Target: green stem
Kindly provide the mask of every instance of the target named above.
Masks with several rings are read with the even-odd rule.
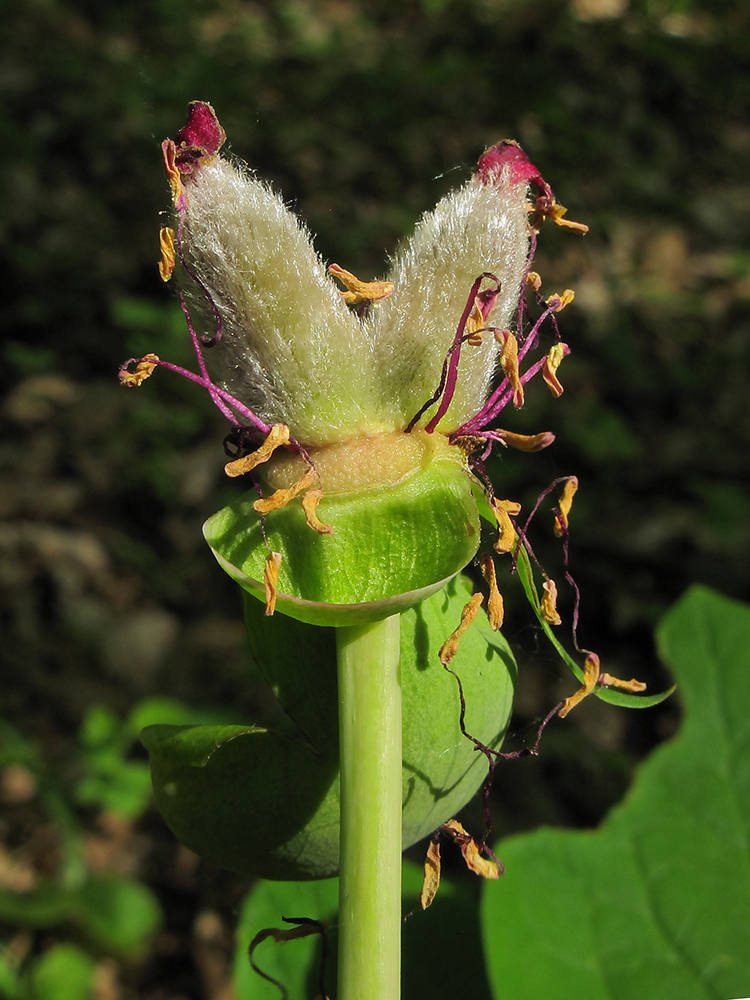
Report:
[[[376,623],[337,629],[341,792],[341,841],[340,856],[338,1000],[398,1000],[400,991],[401,869],[402,837],[402,752],[400,664],[400,618],[396,615]]]

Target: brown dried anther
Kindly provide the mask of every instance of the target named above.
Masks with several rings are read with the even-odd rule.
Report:
[[[542,279],[539,273],[534,271],[529,271],[526,277],[526,284],[535,291],[539,291],[542,284]]]
[[[502,626],[504,618],[504,603],[503,598],[498,588],[494,561],[491,555],[485,555],[480,558],[479,562],[482,573],[489,587],[489,594],[487,611],[490,626],[495,632]]]
[[[303,496],[301,502],[308,526],[321,535],[329,535],[333,533],[334,529],[332,525],[320,521],[317,515],[317,508],[324,491],[318,489],[309,489]]]
[[[516,542],[516,531],[510,516],[520,514],[521,504],[508,500],[500,500],[494,496],[490,498],[490,503],[498,525],[499,536],[493,547],[499,553],[511,552]]]
[[[547,447],[553,443],[555,439],[555,435],[551,432],[541,432],[534,435],[529,435],[512,432],[504,429],[497,429],[495,433],[502,443],[515,449],[524,452],[530,453],[539,451]]]
[[[267,462],[277,448],[287,445],[290,440],[290,431],[288,426],[280,423],[272,426],[270,431],[260,446],[254,451],[249,454],[233,460],[225,465],[224,470],[226,475],[230,477],[236,477],[246,474],[260,464]]]
[[[599,683],[601,686],[612,687],[632,693],[641,693],[647,689],[646,683],[633,679],[626,681],[606,673],[602,673],[599,678]]]
[[[584,666],[584,681],[582,687],[571,696],[566,699],[558,714],[562,719],[596,688],[601,686],[612,687],[632,693],[640,693],[647,689],[646,683],[633,679],[626,681],[600,671],[600,661],[598,656],[587,650],[586,660]]]
[[[483,595],[475,592],[462,610],[460,624],[444,643],[439,653],[439,660],[444,666],[450,663],[457,652],[460,638],[474,620],[483,601]]]
[[[160,276],[163,282],[168,282],[171,278],[176,262],[175,239],[175,231],[170,227],[161,227],[159,235],[161,257],[158,266]]]
[[[562,343],[556,343],[549,351],[546,358],[542,376],[544,381],[550,389],[555,398],[559,398],[564,393],[564,388],[557,377],[556,372],[566,353],[566,345]]]
[[[516,336],[511,331],[497,331],[494,336],[502,346],[500,358],[500,365],[513,390],[512,402],[515,408],[522,408],[524,401],[524,389],[521,380],[518,353],[518,342]]]
[[[265,603],[266,607],[265,614],[270,617],[274,614],[277,595],[277,583],[282,560],[282,554],[278,552],[273,551],[266,557],[264,571]]]
[[[544,597],[542,598],[540,610],[543,616],[548,623],[554,625],[559,625],[563,622],[556,608],[557,598],[557,590],[556,585],[553,580],[549,579],[543,583]]]
[[[146,355],[137,364],[135,371],[130,372],[124,367],[119,374],[119,381],[121,385],[128,387],[138,387],[148,378],[153,374],[159,360],[156,354],[151,353]]]
[[[453,819],[446,823],[440,828],[441,832],[451,837],[455,843],[459,845],[465,862],[469,869],[482,877],[493,880],[499,878],[500,872],[497,864],[482,856],[480,852],[480,846],[476,841],[457,820]]]
[[[439,841],[431,838],[425,859],[423,882],[419,897],[419,902],[422,910],[426,910],[433,902],[439,888],[441,875],[441,857]]]
[[[283,508],[300,493],[311,487],[317,475],[315,468],[311,467],[302,478],[290,487],[277,489],[270,497],[256,500],[253,505],[255,512],[263,516],[273,511]]]
[[[472,346],[480,346],[482,343],[482,331],[486,324],[486,320],[479,297],[477,296],[474,301],[472,310],[466,322],[464,330],[464,335],[467,339],[467,343]]]
[[[593,692],[599,680],[600,672],[600,661],[598,656],[594,653],[587,651],[586,659],[584,665],[584,680],[582,685],[573,695],[566,698],[558,714],[562,719],[584,699]]]
[[[555,518],[554,532],[556,537],[560,538],[567,534],[569,523],[569,516],[572,505],[573,498],[578,488],[578,479],[574,476],[569,476],[566,482],[557,507],[554,512]]]
[[[341,292],[342,298],[347,305],[354,306],[367,302],[385,298],[391,295],[394,289],[394,284],[389,281],[381,281],[363,282],[350,272],[334,263],[328,266],[328,271],[343,283],[347,291]]]

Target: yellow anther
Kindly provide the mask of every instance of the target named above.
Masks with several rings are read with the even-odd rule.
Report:
[[[584,699],[591,694],[599,681],[600,671],[600,664],[599,657],[594,653],[588,651],[584,665],[584,680],[581,688],[572,695],[566,699],[558,714],[562,719]]]
[[[467,320],[465,328],[465,333],[468,338],[467,342],[472,346],[480,346],[482,342],[482,334],[480,331],[485,327],[486,323],[480,304],[478,297],[474,301],[472,310]]]
[[[146,379],[150,377],[157,366],[159,359],[156,354],[151,353],[146,355],[138,363],[134,372],[123,370],[119,373],[119,380],[121,385],[129,387],[139,387]]]
[[[467,868],[476,874],[488,880],[494,880],[499,878],[499,869],[495,863],[481,855],[478,845],[474,838],[470,838],[468,842],[461,844],[461,851]]]
[[[333,263],[329,266],[328,271],[340,280],[347,290],[341,293],[346,305],[356,305],[369,301],[382,299],[391,295],[394,289],[394,284],[389,281],[383,281],[363,282],[350,272]]]
[[[533,435],[520,434],[502,429],[498,429],[496,433],[499,435],[503,444],[525,452],[537,452],[547,447],[555,441],[555,435],[551,432],[543,432]]]
[[[233,460],[225,465],[224,470],[226,475],[230,477],[237,477],[246,473],[268,460],[276,449],[289,443],[290,433],[288,426],[281,424],[276,424],[271,427],[270,432],[259,447],[249,454]]]
[[[317,474],[315,468],[310,468],[300,480],[288,489],[278,489],[269,498],[256,500],[253,505],[255,512],[261,515],[266,515],[271,512],[284,507],[301,492],[307,490],[313,483]]]
[[[550,350],[547,355],[543,371],[543,379],[550,389],[553,395],[557,398],[562,395],[564,390],[562,385],[558,379],[556,373],[559,366],[565,355],[565,349],[567,345],[560,343],[556,343]]]
[[[526,277],[526,284],[533,288],[534,291],[538,291],[542,284],[542,278],[538,273],[534,271],[530,271]]]
[[[560,312],[575,299],[575,291],[571,289],[565,289],[562,294],[552,294],[546,301],[547,306],[551,308],[555,312]]]
[[[426,910],[432,903],[440,885],[441,869],[441,855],[439,842],[430,840],[425,860],[423,882],[419,897],[419,902],[422,909]]]
[[[499,878],[499,869],[495,863],[481,856],[479,846],[474,839],[457,820],[453,819],[442,826],[441,831],[450,836],[460,847],[465,863],[470,870],[482,877],[493,880]]]
[[[646,683],[633,679],[626,681],[615,677],[607,673],[602,673],[599,679],[599,683],[604,686],[617,688],[632,693],[640,693],[646,690],[647,686]]]
[[[547,210],[545,214],[553,223],[561,227],[577,231],[583,234],[587,233],[590,229],[587,225],[571,221],[564,218],[565,214],[567,213],[567,209],[556,201],[553,201],[551,206]]]
[[[584,233],[588,232],[588,226],[583,224],[570,221],[564,218],[568,210],[558,202],[550,193],[546,196],[542,196],[530,205],[529,210],[531,214],[530,224],[537,232],[546,218],[558,226]]]
[[[502,626],[504,618],[504,601],[497,585],[496,571],[492,555],[485,555],[479,560],[482,573],[489,587],[488,609],[487,610],[490,627],[494,630],[498,630]]]
[[[555,521],[554,532],[556,537],[563,537],[567,531],[569,523],[569,516],[572,505],[573,498],[578,488],[578,480],[576,476],[572,476],[567,479],[555,513]]]
[[[277,583],[283,554],[273,551],[266,557],[264,571],[265,601],[266,606],[265,613],[269,617],[274,614],[277,596]]]
[[[301,502],[308,526],[321,535],[331,535],[334,531],[333,526],[319,520],[316,511],[323,494],[322,489],[309,489],[303,496]]]
[[[497,523],[500,535],[494,545],[494,549],[499,553],[511,552],[516,542],[516,531],[510,516],[520,514],[521,504],[507,500],[502,500],[492,497],[490,501]]]
[[[162,144],[162,150],[165,167],[172,194],[173,202],[176,205],[183,192],[182,180],[180,172],[176,165],[176,147],[173,140],[167,139]]]
[[[174,229],[170,227],[161,227],[159,235],[161,258],[158,264],[159,273],[161,278],[164,282],[168,282],[172,275],[176,261],[175,245],[174,241],[175,235]]]
[[[544,596],[541,602],[541,612],[544,618],[549,624],[555,625],[559,625],[563,622],[556,608],[557,598],[557,590],[556,585],[553,580],[549,579],[543,583]]]
[[[518,354],[518,344],[517,339],[511,331],[499,331],[495,333],[496,339],[503,345],[500,357],[500,365],[513,390],[513,405],[517,408],[522,407],[524,402],[524,391],[520,376]]]
[[[483,601],[483,594],[475,593],[463,608],[459,625],[443,645],[439,653],[440,662],[444,665],[449,664],[457,652],[460,638],[474,620]]]

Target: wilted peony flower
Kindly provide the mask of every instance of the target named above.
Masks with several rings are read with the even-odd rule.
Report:
[[[421,219],[413,236],[395,257],[386,280],[363,282],[335,263],[325,268],[304,227],[279,196],[238,162],[218,155],[226,136],[209,104],[196,102],[176,139],[163,142],[163,155],[173,195],[175,226],[162,229],[162,278],[176,277],[199,363],[199,373],[181,372],[204,386],[235,428],[228,438],[238,456],[225,467],[229,476],[254,472],[258,490],[208,521],[206,535],[222,565],[251,592],[301,620],[336,624],[383,616],[424,598],[472,560],[479,544],[478,506],[488,500],[499,532],[495,550],[509,553],[517,537],[513,521],[520,505],[497,498],[482,465],[494,442],[532,452],[552,443],[553,434],[521,435],[494,425],[507,404],[522,406],[526,384],[540,371],[555,396],[563,392],[555,371],[569,348],[561,340],[554,317],[573,297],[570,291],[542,299],[539,276],[530,271],[537,230],[545,218],[584,232],[586,228],[563,218],[565,211],[517,144],[505,141],[485,151],[472,178]],[[176,367],[151,355],[124,365],[121,380],[137,385],[158,366]],[[550,316],[554,343],[531,364],[526,357],[538,349],[540,325]],[[540,317],[524,331],[526,289],[542,304]],[[495,581],[486,557],[485,575]]]
[[[492,764],[509,719],[513,685],[512,657],[501,637],[482,624],[462,642],[462,678],[449,665],[484,598],[453,578],[476,556],[489,589],[488,624],[497,631],[504,615],[494,562],[498,556],[517,572],[542,627],[583,685],[548,715],[562,714],[601,685],[626,688],[605,697],[625,703],[644,686],[602,674],[597,656],[579,648],[573,626],[574,647],[586,657],[583,670],[562,648],[550,628],[560,624],[555,583],[546,574],[537,592],[526,523],[516,524],[521,505],[496,493],[483,464],[495,445],[535,452],[553,443],[551,432],[524,435],[496,425],[502,411],[522,406],[528,382],[539,374],[555,397],[563,391],[556,372],[568,349],[561,339],[555,316],[574,298],[570,290],[544,298],[532,265],[538,229],[545,219],[579,231],[517,143],[502,142],[484,152],[472,177],[424,216],[382,280],[362,281],[338,264],[324,266],[302,224],[273,191],[238,161],[218,155],[226,137],[210,105],[196,101],[182,130],[162,147],[173,199],[174,222],[161,230],[161,278],[175,280],[196,353],[198,372],[187,371],[153,355],[132,359],[121,368],[121,382],[138,386],[160,366],[179,372],[205,388],[229,422],[227,475],[252,475],[253,489],[208,520],[203,531],[219,562],[247,592],[298,622],[264,618],[256,601],[246,601],[249,633],[267,661],[264,670],[293,717],[313,703],[303,729],[317,733],[317,753],[258,727],[154,727],[146,733],[159,807],[185,843],[221,864],[273,878],[326,878],[338,869],[338,748],[330,669],[339,639],[360,629],[308,629],[307,625],[358,626],[390,618],[397,629],[393,677],[400,659],[404,690],[403,841],[405,846],[443,825],[476,870],[495,878],[498,868],[478,856],[488,850],[448,821],[479,786],[475,748]],[[560,488],[554,524],[563,545],[567,581],[568,518],[578,481],[571,475],[551,485]],[[455,689],[441,670],[426,671],[427,648],[456,679],[461,703],[457,722]],[[472,734],[466,729],[464,684],[474,691]],[[543,323],[551,336],[541,349]]]

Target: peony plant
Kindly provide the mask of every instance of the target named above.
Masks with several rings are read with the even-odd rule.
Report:
[[[550,712],[563,716],[590,692],[616,703],[650,705],[664,696],[638,696],[644,685],[603,674],[596,654],[579,648],[574,625],[573,641],[582,664],[562,647],[553,630],[561,624],[555,582],[535,563],[520,505],[495,488],[484,465],[495,446],[533,453],[553,443],[553,433],[521,434],[496,424],[503,410],[521,408],[529,383],[538,376],[557,398],[564,392],[557,371],[568,351],[556,318],[574,297],[570,289],[544,297],[533,262],[538,232],[545,220],[581,233],[517,143],[504,141],[484,151],[471,178],[422,218],[383,279],[364,281],[337,264],[324,265],[305,228],[274,191],[236,158],[222,154],[225,133],[209,103],[194,102],[184,127],[161,147],[172,196],[172,221],[161,230],[161,277],[176,284],[198,364],[191,372],[151,354],[130,360],[120,370],[122,384],[138,387],[160,366],[202,385],[228,421],[226,475],[250,480],[250,489],[208,520],[203,532],[218,562],[243,589],[249,638],[257,660],[298,730],[296,739],[255,726],[154,726],[145,731],[157,803],[176,835],[197,852],[235,870],[275,879],[340,877],[338,998],[384,1000],[399,996],[401,849],[431,834],[422,904],[429,905],[439,882],[439,833],[457,841],[470,868],[489,878],[501,871],[482,837],[471,836],[453,819],[495,765],[511,712],[516,663],[500,632],[504,607],[497,577],[501,564],[519,577],[539,622],[580,681],[580,688]],[[567,555],[569,516],[578,480],[569,475],[543,492],[559,491],[553,525]],[[485,581],[484,591],[459,574],[474,561]]]

